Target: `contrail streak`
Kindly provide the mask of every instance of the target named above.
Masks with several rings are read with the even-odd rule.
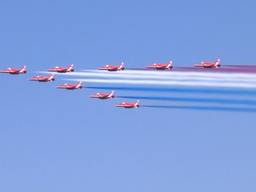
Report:
[[[149,78],[182,78],[180,79],[189,78],[202,78],[205,80],[204,78],[208,79],[221,79],[230,80],[228,79],[237,80],[245,80],[243,79],[250,80],[256,80],[256,74],[249,74],[231,73],[233,74],[227,73],[221,73],[201,72],[175,72],[171,71],[167,72],[163,71],[141,71],[131,70],[112,72],[102,71],[92,70],[88,70],[84,72],[79,72],[64,74],[63,75],[79,76],[83,77],[84,76],[107,77],[120,77]]]
[[[106,79],[68,79],[66,80],[76,81],[80,81],[93,83],[112,84],[119,84],[138,85],[150,85],[169,86],[181,86],[200,87],[214,87],[233,88],[256,88],[256,83],[252,83],[248,82],[249,83],[244,82],[240,83],[226,82],[221,82],[201,81],[178,81],[156,80],[134,80]]]
[[[200,88],[180,87],[137,87],[115,86],[86,86],[87,89],[91,89],[110,90],[131,91],[148,92],[155,92],[174,93],[186,93],[191,94],[189,93],[204,94],[209,94],[228,95],[235,95],[252,96],[256,96],[256,90],[254,89],[247,90],[233,89],[210,88]]]
[[[75,73],[61,74],[62,75],[71,76],[87,78],[92,78],[90,77],[97,78],[102,78],[123,79],[140,79],[161,80],[170,80],[191,81],[205,81],[224,82],[222,81],[229,82],[238,82],[236,83],[245,82],[256,83],[256,76],[248,76],[250,77],[244,76],[239,77],[233,76],[228,77],[224,76],[215,77],[207,76],[198,76],[182,74],[176,75],[169,74],[168,76],[162,76],[158,74],[151,75],[145,74],[137,74],[117,73],[101,73],[81,72],[73,72]]]
[[[251,106],[252,105],[256,105],[256,100],[238,99],[231,99],[213,98],[202,98],[184,97],[171,97],[153,96],[115,96],[118,98],[131,99],[138,100],[151,100],[164,101],[183,102],[190,102],[203,103],[207,103],[224,104],[243,105],[247,105]]]
[[[243,112],[254,113],[256,112],[256,108],[238,107],[225,107],[207,106],[184,106],[166,105],[141,105],[141,107],[149,108],[168,109],[176,109],[183,110],[181,109],[191,110],[195,110],[212,111],[219,111],[236,112]]]
[[[256,67],[255,63],[254,65],[224,65],[228,67],[239,68],[244,69],[242,68],[255,69]]]
[[[84,72],[77,72],[61,74],[62,75],[76,77],[82,77],[80,78],[69,79],[71,80],[88,82],[95,83],[111,83],[115,84],[142,85],[147,85],[170,86],[179,86],[202,87],[212,87],[235,88],[256,88],[256,74],[241,74],[235,73],[231,74],[225,73],[219,74],[221,73],[199,72],[175,72],[171,71],[167,72],[163,71],[147,71],[129,70],[113,72],[93,70],[88,70]]]

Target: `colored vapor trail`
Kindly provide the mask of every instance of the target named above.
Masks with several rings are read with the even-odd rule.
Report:
[[[86,89],[110,90],[114,90],[117,92],[115,98],[125,101],[141,100],[141,107],[147,108],[197,110],[224,111],[247,112],[253,113],[256,112],[256,99],[253,98],[256,96],[256,73],[247,73],[229,72],[229,73],[222,71],[221,73],[208,71],[198,70],[189,71],[189,70],[160,71],[144,70],[128,70],[111,72],[107,71],[91,70],[85,70],[81,72],[66,73],[57,75],[64,77],[63,80],[74,81],[80,81],[84,83]],[[120,94],[119,91],[123,91],[140,92],[141,94],[132,95]],[[143,95],[146,92],[155,92],[154,96]],[[157,102],[156,105],[147,105],[153,101]],[[162,96],[161,93],[167,93],[171,96]],[[179,96],[173,94],[178,92]],[[159,106],[158,101],[163,104]],[[249,99],[244,97],[252,96]],[[220,97],[224,95],[224,99]],[[178,102],[182,105],[177,105]]]
[[[235,112],[241,112],[254,113],[256,112],[256,108],[240,107],[230,107],[208,106],[185,106],[167,105],[142,105],[140,106],[145,108],[160,109],[172,109],[185,110],[183,109],[189,110],[193,110],[210,111],[218,111]]]
[[[256,96],[256,90],[250,89],[250,90],[230,89],[226,89],[210,88],[212,89],[204,88],[199,88],[179,87],[145,87],[139,86],[141,87],[135,86],[137,87],[117,86],[87,86],[86,88],[90,89],[107,90],[111,90],[130,91],[147,92],[151,92],[170,93],[181,93],[185,94],[189,93],[198,94],[209,94],[228,95],[232,95],[251,96]]]
[[[176,86],[195,87],[213,87],[232,88],[256,88],[256,82],[241,82],[243,83],[235,82],[228,82],[222,81],[224,82],[204,81],[187,81],[179,80],[181,81],[167,80],[146,80],[148,79],[141,80],[131,79],[133,80],[115,79],[66,79],[68,80],[75,81],[79,81],[91,83],[110,84],[117,84],[136,85],[146,85],[165,86]]]
[[[89,70],[82,72],[77,72],[66,74],[61,74],[72,78],[66,78],[67,80],[88,82],[89,83],[112,84],[138,85],[145,85],[168,86],[175,86],[198,87],[211,87],[234,88],[256,88],[256,74],[232,73],[221,73],[199,72],[189,72],[155,71],[146,71],[130,70],[114,72],[109,72],[93,70]]]
[[[256,106],[256,100],[240,99],[232,99],[214,98],[205,98],[199,97],[195,98],[191,97],[171,97],[153,96],[118,96],[116,97],[125,99],[144,100],[148,100],[163,101],[182,102],[187,102],[204,103],[223,104],[247,105],[252,106]]]
[[[61,74],[61,75],[78,77],[83,78],[91,78],[89,77],[96,78],[111,78],[132,79],[146,79],[167,80],[213,80],[218,81],[222,80],[243,81],[248,81],[248,80],[256,82],[256,74],[243,74],[237,73],[233,74],[227,73],[221,73],[199,72],[176,72],[168,71],[170,72],[160,71],[137,71],[129,70],[125,71],[109,72],[92,70],[88,70],[85,72],[76,72],[64,74]]]

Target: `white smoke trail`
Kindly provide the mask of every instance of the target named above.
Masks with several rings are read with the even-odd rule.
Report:
[[[140,79],[161,80],[169,80],[174,81],[172,80],[191,81],[205,81],[226,82],[231,82],[235,83],[246,82],[256,83],[256,75],[244,74],[211,74],[207,73],[203,74],[199,73],[183,72],[169,72],[168,75],[169,76],[160,74],[165,72],[156,73],[158,72],[149,72],[138,74],[129,73],[125,72],[119,73],[121,72],[115,73],[117,72],[107,72],[90,71],[86,72],[81,72],[65,73],[60,75],[71,76],[72,76],[88,78],[92,77],[101,78],[111,78],[116,79],[114,78],[127,79]]]
[[[161,76],[163,77],[168,76],[166,77],[173,76],[182,76],[199,77],[203,77],[222,78],[230,78],[234,77],[241,78],[256,78],[256,74],[240,73],[227,73],[221,72],[223,73],[211,72],[191,72],[183,71],[185,72],[171,71],[154,71],[136,70],[128,70],[112,72],[95,70],[87,70],[83,72],[96,73],[112,73],[112,74],[116,73],[123,74],[142,75],[157,76]]]
[[[62,75],[72,77],[77,81],[82,81],[96,83],[106,83],[121,84],[125,84],[156,85],[183,86],[212,87],[221,87],[244,88],[256,88],[256,74],[234,73],[198,72],[186,72],[164,71],[148,71],[130,70],[111,72],[107,71],[91,70],[87,70],[83,72],[76,72],[59,74],[57,75]]]
[[[201,87],[214,87],[233,88],[256,88],[256,84],[254,83],[243,83],[223,82],[203,81],[180,81],[152,80],[132,80],[112,79],[65,79],[67,80],[76,81],[80,81],[93,83],[112,84],[119,84],[138,85],[154,85],[167,86],[165,85],[172,86],[182,86]]]

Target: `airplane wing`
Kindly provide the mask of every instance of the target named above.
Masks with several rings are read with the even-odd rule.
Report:
[[[106,70],[110,70],[114,68],[113,66],[107,65],[105,66],[99,67],[98,69]]]
[[[40,81],[44,81],[48,80],[48,77],[46,77],[40,76],[42,77],[38,77],[37,80]]]
[[[205,67],[205,64],[201,63],[200,64],[196,64],[193,66],[198,67]]]
[[[56,72],[65,70],[65,68],[56,66],[57,67],[49,68],[48,71],[55,71]]]
[[[99,67],[98,70],[104,70],[113,71],[118,70],[118,66],[106,65],[107,66]]]
[[[123,102],[124,103],[117,104],[116,107],[130,107],[131,105],[131,104]]]

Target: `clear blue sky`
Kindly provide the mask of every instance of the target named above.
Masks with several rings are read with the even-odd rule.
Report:
[[[49,84],[42,84],[26,81],[34,71],[41,71],[55,65],[74,63],[77,69],[93,69],[104,64],[125,61],[129,67],[142,67],[155,61],[164,62],[172,58],[178,66],[188,66],[203,59],[214,59],[220,56],[225,64],[255,64],[256,4],[254,0],[242,1],[225,0],[221,1],[206,1],[202,0],[186,1],[175,0],[155,1],[137,0],[121,1],[116,0],[100,1],[34,0],[12,0],[0,2],[0,68],[27,64],[31,72],[24,76],[15,76],[1,75],[0,140],[0,191],[9,192],[57,192],[83,191],[98,192],[151,192],[155,191],[168,192],[172,191],[181,192],[225,192],[256,191],[255,114],[249,113],[185,110],[154,109],[142,108],[138,110],[122,110],[111,107],[119,100],[114,100],[107,102],[88,99],[88,94],[93,92],[87,89],[72,92],[53,88],[59,81]],[[150,93],[139,93],[145,95]]]

